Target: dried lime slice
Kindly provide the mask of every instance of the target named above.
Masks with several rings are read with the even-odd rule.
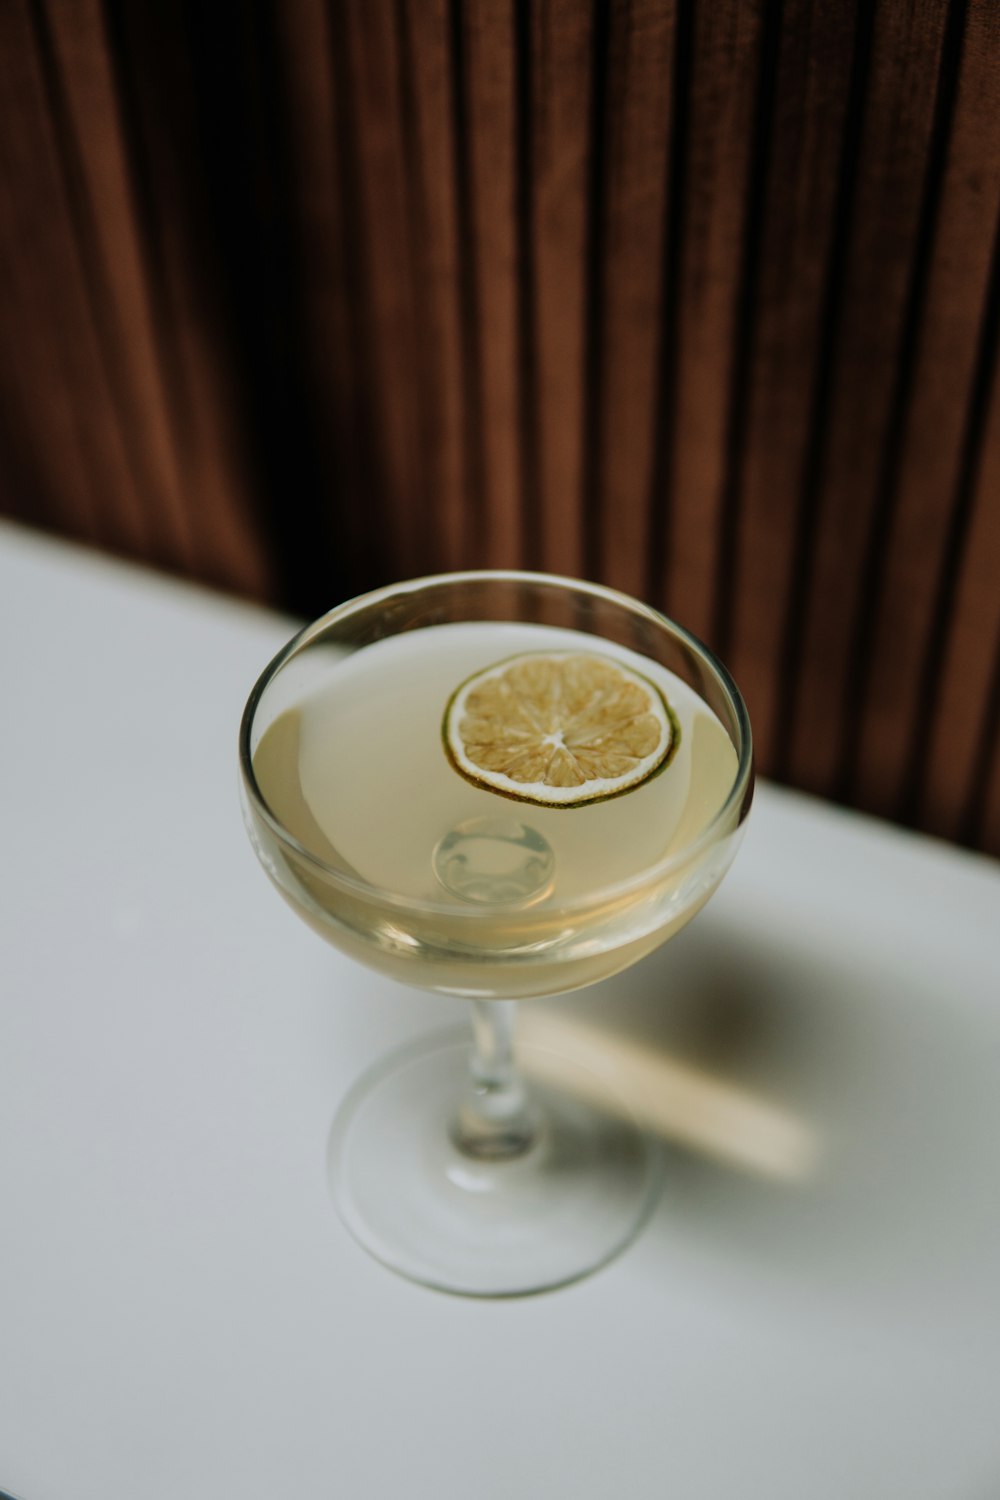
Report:
[[[455,768],[473,784],[515,799],[555,807],[579,806],[613,797],[637,788],[667,764],[679,739],[679,724],[662,694],[652,682],[615,660],[597,655],[577,653],[530,653],[505,660],[471,677],[458,688],[446,707],[442,731],[446,750]]]

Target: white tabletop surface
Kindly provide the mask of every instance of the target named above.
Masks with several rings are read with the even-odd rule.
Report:
[[[330,1204],[323,1171],[326,1137],[336,1102],[365,1065],[396,1042],[460,1015],[460,1004],[405,991],[347,962],[295,919],[259,872],[236,806],[235,739],[242,704],[260,668],[291,630],[287,621],[8,527],[0,528],[2,747],[0,761],[0,1485],[29,1500],[328,1500],[332,1496],[726,1500],[982,1500],[1000,1493],[1000,874],[995,863],[762,786],[744,846],[723,889],[686,932],[627,976],[556,1004],[556,1014],[637,1036],[678,1086],[663,1198],[643,1236],[611,1267],[567,1291],[487,1304],[424,1291],[379,1267],[345,1233]]]

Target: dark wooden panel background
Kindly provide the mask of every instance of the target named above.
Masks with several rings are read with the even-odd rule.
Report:
[[[132,4],[126,0],[8,0],[0,9],[0,485],[8,514],[308,614],[378,581],[438,568],[519,564],[599,577],[662,605],[719,648],[747,690],[764,769],[799,785],[1000,853],[1000,254],[1000,7],[992,0],[235,0]]]

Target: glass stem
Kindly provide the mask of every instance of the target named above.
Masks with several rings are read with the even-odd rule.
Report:
[[[517,1002],[508,1000],[472,1001],[473,1047],[470,1062],[470,1076],[452,1132],[454,1142],[463,1153],[478,1159],[501,1160],[517,1158],[530,1149],[537,1137],[538,1125],[525,1085],[516,1067],[513,1048],[513,1033]]]

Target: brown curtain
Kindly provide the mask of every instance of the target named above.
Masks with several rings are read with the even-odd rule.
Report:
[[[132,4],[124,0],[6,0],[0,17],[0,506],[32,523],[309,614],[385,578],[462,566],[518,564],[598,577],[660,604],[720,649],[748,694],[763,769],[795,784],[1000,853],[1000,253],[1000,8],[991,0],[227,0]]]

